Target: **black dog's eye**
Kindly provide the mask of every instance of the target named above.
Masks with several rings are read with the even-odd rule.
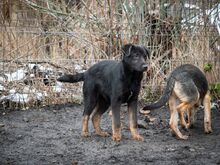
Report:
[[[134,56],[132,56],[136,59],[140,57],[139,56],[138,54],[134,54]]]

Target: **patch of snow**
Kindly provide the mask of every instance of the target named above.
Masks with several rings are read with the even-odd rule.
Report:
[[[4,96],[0,97],[0,101],[6,100],[5,99],[7,96],[2,95]]]
[[[191,4],[185,3],[184,6],[185,8],[196,9],[201,9],[199,7],[193,4]]]
[[[83,70],[83,66],[78,64],[74,64],[74,69],[77,71]]]
[[[4,86],[0,84],[0,91],[4,91],[5,89],[5,87]]]
[[[203,17],[202,16],[200,12],[198,15],[190,17],[191,18],[187,17],[189,18],[185,18],[180,22],[182,23],[182,27],[186,28],[190,28],[191,29],[196,30],[197,27],[199,27],[194,25],[204,25]]]
[[[39,69],[42,71],[46,70],[47,69],[43,66],[41,65],[39,66],[38,64]]]
[[[44,93],[39,93],[41,92],[36,93],[36,99],[39,100],[43,100],[47,95],[47,94],[44,90]]]
[[[5,82],[6,80],[6,78],[4,77],[0,77],[0,82]]]
[[[16,90],[14,89],[12,89],[8,91],[10,92],[8,93],[12,94],[16,93]]]
[[[16,93],[12,93],[7,96],[2,96],[0,99],[1,100],[9,100],[13,102],[20,103],[26,103],[30,101],[31,100],[29,96],[28,98],[28,94],[22,94]]]
[[[199,11],[196,16],[187,17],[187,16],[181,21],[183,29],[184,28],[189,28],[194,30],[195,31],[197,27],[197,26],[194,25],[204,25],[204,22],[203,15],[202,11]],[[220,2],[219,4],[212,8],[213,9],[206,10],[206,14],[208,17],[211,23],[211,24],[215,25],[220,36]],[[186,3],[185,5],[184,3],[184,7],[189,8],[196,9],[200,10],[198,6],[191,4]],[[187,25],[189,23],[192,25]]]
[[[23,93],[29,93],[33,94],[37,92],[35,88],[29,86],[25,86],[23,89]]]
[[[31,69],[32,69],[37,65],[35,64],[28,64],[28,68]]]
[[[165,8],[166,7],[170,5],[169,3],[165,3],[163,4]]]
[[[7,76],[7,80],[10,81],[14,81],[23,79],[26,75],[26,70],[22,69],[18,69],[17,71],[10,74],[11,73],[7,74],[4,74]]]
[[[82,64],[73,64],[74,70],[79,73],[85,72],[86,71],[84,65]]]
[[[220,36],[220,2],[219,4],[212,8],[213,9],[206,10],[206,14],[208,15],[211,22],[211,23],[215,25],[218,31],[218,32]]]
[[[0,99],[0,101],[8,100],[12,102],[19,103],[27,103],[31,101],[32,100],[43,100],[47,95],[46,91],[42,92],[44,93],[38,92],[37,91],[35,88],[31,88],[26,86],[25,88],[24,86],[23,93],[19,93],[14,89],[9,90],[9,95],[5,96],[2,96]]]
[[[62,91],[62,86],[63,84],[62,83],[57,81],[55,85],[55,86],[52,87],[54,92],[59,93]]]

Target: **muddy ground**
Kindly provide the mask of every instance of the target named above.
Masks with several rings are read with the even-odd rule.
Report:
[[[140,128],[139,131],[145,138],[145,142],[135,141],[131,140],[131,136],[128,127],[126,107],[122,107],[122,133],[123,137],[121,142],[114,142],[110,137],[104,138],[95,135],[93,127],[90,122],[90,127],[91,137],[87,138],[80,137],[81,127],[81,118],[83,109],[83,105],[70,105],[63,105],[26,110],[27,111],[17,110],[10,111],[0,110],[0,164],[26,165],[63,164],[61,165],[82,164],[154,164],[158,165],[163,164],[196,164],[203,165],[220,164],[220,109],[214,108],[212,111],[213,133],[209,135],[203,134],[203,110],[199,111],[197,115],[197,120],[194,128],[187,132],[190,136],[187,141],[178,140],[171,136],[168,126],[168,121],[169,114],[166,108],[158,110],[152,111],[150,116],[157,118],[152,122],[147,122],[147,129]],[[109,116],[106,112],[103,117],[102,124],[103,129],[111,133],[111,121]],[[139,114],[139,120],[144,119],[143,115]]]

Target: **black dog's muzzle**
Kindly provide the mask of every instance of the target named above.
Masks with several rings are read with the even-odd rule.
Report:
[[[147,64],[143,64],[145,65],[142,65],[143,71],[146,71],[148,69],[148,65]]]

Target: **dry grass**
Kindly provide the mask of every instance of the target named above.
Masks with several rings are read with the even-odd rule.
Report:
[[[211,72],[206,73],[210,83],[214,83],[219,82],[220,62],[220,57],[214,53],[210,44],[216,32],[210,33],[213,28],[212,26],[200,27],[196,33],[181,29],[177,31],[174,27],[179,25],[175,18],[165,18],[161,13],[159,17],[149,17],[146,13],[151,11],[151,3],[142,0],[131,3],[126,3],[123,1],[95,1],[81,1],[80,7],[74,6],[68,9],[65,8],[60,4],[56,1],[40,1],[35,3],[35,1],[27,0],[12,4],[12,8],[15,10],[19,8],[21,13],[16,15],[14,11],[12,11],[11,21],[5,20],[1,21],[0,42],[0,57],[1,75],[14,72],[18,69],[34,63],[53,68],[54,77],[58,77],[58,72],[75,72],[73,65],[79,64],[86,68],[98,61],[105,59],[120,59],[121,54],[120,49],[122,45],[130,42],[144,45],[151,50],[152,58],[150,62],[151,68],[149,72],[145,74],[140,98],[147,100],[157,98],[161,94],[166,78],[171,71],[177,66],[184,63],[190,63],[200,67],[203,70],[205,64],[210,64],[213,66]],[[65,84],[61,93],[55,93],[51,86],[46,86],[42,83],[42,79],[38,78],[32,87],[39,91],[47,91],[47,96],[42,105],[62,103],[75,101],[81,102],[82,98],[76,96],[82,96],[81,90],[81,84]],[[25,84],[18,86],[24,82],[5,82],[4,85],[8,89],[0,94],[5,95],[10,89],[22,90]],[[155,25],[157,30],[152,31],[153,25]],[[28,76],[32,72],[28,70]],[[153,24],[156,19],[157,23]],[[27,14],[28,12],[33,14]]]

